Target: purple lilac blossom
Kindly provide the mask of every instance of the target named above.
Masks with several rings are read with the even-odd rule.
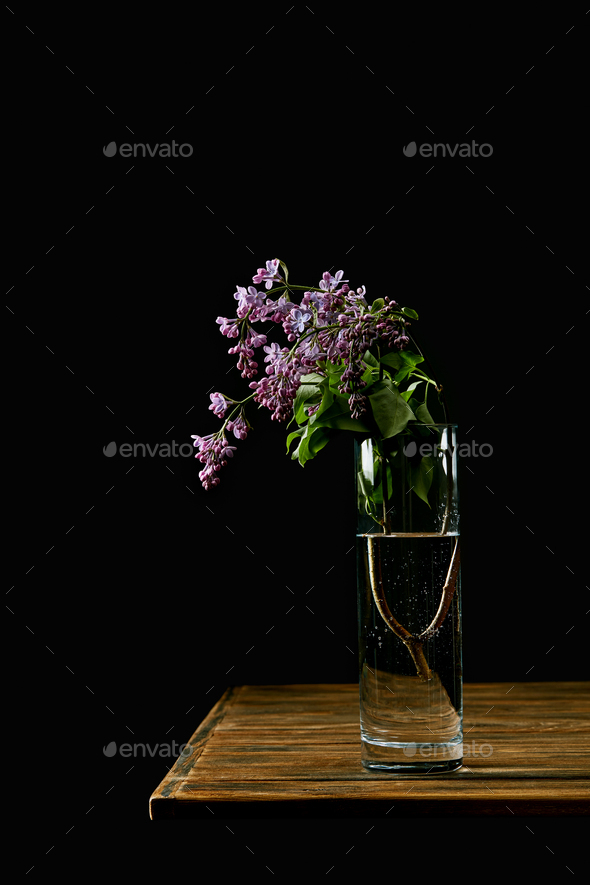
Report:
[[[321,292],[306,291],[299,305],[292,303],[286,293],[275,302],[253,287],[238,287],[234,297],[238,302],[236,318],[217,317],[221,333],[230,338],[240,338],[239,342],[228,350],[230,354],[239,354],[238,366],[244,378],[254,378],[259,364],[252,359],[255,347],[263,346],[265,352],[266,376],[249,384],[255,401],[272,411],[272,420],[283,421],[292,416],[293,401],[303,375],[313,371],[325,374],[319,363],[326,359],[343,368],[338,389],[347,396],[352,418],[359,418],[367,409],[367,399],[361,390],[367,385],[362,376],[365,370],[364,355],[377,339],[386,347],[404,350],[411,341],[405,331],[410,323],[391,314],[400,310],[397,303],[385,295],[383,308],[371,315],[365,296],[365,286],[351,290],[340,269],[335,276],[325,272],[319,285]],[[219,432],[205,437],[193,436],[198,458],[205,466],[199,475],[205,489],[219,484],[218,474],[236,448],[229,446],[224,434],[226,429],[238,439],[245,439],[250,428],[242,408],[237,419],[227,421]],[[291,350],[274,343],[267,345],[267,336],[256,332],[251,324],[258,321],[281,324],[290,342],[296,342]],[[267,290],[271,288],[275,280],[283,281],[278,272],[279,260],[273,259],[253,277],[254,284],[264,282]],[[210,409],[222,419],[233,400],[214,392]],[[306,408],[308,416],[314,415],[320,403]],[[318,330],[297,340],[304,332],[313,331],[317,325]]]
[[[264,296],[256,290],[254,286],[249,286],[248,289],[243,287],[237,286],[237,290],[233,297],[239,302],[237,313],[239,318],[244,318],[253,307],[261,308],[264,304]]]
[[[335,277],[328,272],[326,272],[322,275],[322,279],[319,284],[319,288],[323,289],[329,292],[335,291],[342,280],[343,274],[343,270],[341,270],[336,273]],[[347,279],[344,283],[349,283]]]
[[[228,407],[229,403],[221,393],[216,392],[210,395],[211,403],[209,407],[219,418],[223,418],[224,415]]]
[[[295,307],[290,312],[283,322],[283,329],[287,334],[287,338],[289,342],[295,341],[297,337],[303,333],[306,328],[306,324],[312,317],[311,313],[304,313],[299,309]]]
[[[282,295],[275,303],[271,299],[267,299],[266,306],[266,312],[265,319],[270,319],[275,322],[278,323],[282,322],[285,316],[289,313],[293,306],[286,296]]]
[[[280,347],[275,341],[270,345],[266,345],[263,349],[267,354],[263,361],[271,364],[271,367],[278,360],[279,356],[282,352]]]
[[[307,308],[311,304],[317,308],[321,308],[322,301],[322,297],[321,293],[306,291],[302,299],[301,304],[301,308]]]
[[[297,351],[301,360],[302,365],[310,370],[316,368],[316,363],[321,360],[325,359],[327,357],[327,353],[323,352],[316,342],[311,346],[310,339],[306,339],[301,344]]]
[[[250,426],[245,418],[243,407],[237,419],[228,421],[226,427],[227,430],[233,432],[236,438],[242,440],[246,439]]]
[[[232,457],[236,447],[230,445],[222,432],[221,436],[216,434],[206,437],[192,436],[195,440],[194,445],[199,447],[199,452],[195,457],[206,466],[199,473],[199,478],[205,490],[218,485],[220,480],[217,475],[222,466],[226,466],[228,457]]]
[[[237,325],[238,318],[230,319],[221,316],[216,318],[216,323],[221,325],[220,332],[228,337],[238,337],[239,333],[239,329]]]
[[[260,282],[265,281],[265,289],[271,289],[273,284],[272,280],[277,280],[282,281],[282,279],[278,273],[279,259],[275,259],[266,262],[266,270],[263,268],[258,268],[257,274],[253,276],[253,282],[257,284],[262,283]]]
[[[253,399],[272,411],[271,420],[284,421],[291,415],[295,396],[300,384],[301,377],[294,367],[288,365],[284,365],[270,377],[265,377],[260,381],[251,382],[249,386],[257,391]]]
[[[267,337],[266,335],[259,333],[250,327],[249,332],[249,336],[246,342],[249,342],[249,346],[254,348],[262,345],[266,345]]]

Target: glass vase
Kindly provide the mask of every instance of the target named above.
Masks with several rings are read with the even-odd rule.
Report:
[[[379,769],[395,774],[432,774],[451,771],[462,766],[462,678],[459,510],[457,481],[456,424],[414,424],[404,433],[387,440],[355,439],[355,474],[357,494],[357,564],[361,762],[366,769]]]

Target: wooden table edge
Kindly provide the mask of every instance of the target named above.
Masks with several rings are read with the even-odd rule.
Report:
[[[307,782],[310,794],[305,799],[275,795],[271,801],[265,796],[251,796],[243,800],[224,800],[204,798],[179,798],[178,791],[214,733],[246,686],[261,689],[278,687],[269,685],[251,686],[238,685],[228,687],[200,724],[188,742],[190,753],[179,757],[175,764],[150,797],[149,810],[151,820],[174,819],[199,819],[210,818],[217,814],[228,817],[265,817],[297,818],[356,817],[379,816],[392,810],[392,799],[325,796],[325,791],[315,782]],[[548,797],[529,799],[491,797],[483,809],[480,801],[467,797],[430,797],[418,800],[395,797],[393,805],[406,816],[430,814],[447,816],[484,815],[524,816],[531,815],[590,815],[590,798],[584,800],[578,796]],[[359,781],[344,781],[331,782],[332,786],[350,784],[353,790]],[[589,681],[567,684],[580,690],[590,685]],[[288,684],[291,689],[304,689],[310,686],[306,683]],[[331,684],[322,684],[318,689],[329,689]],[[562,683],[548,683],[553,687]],[[346,683],[347,689],[355,685]],[[203,792],[213,787],[211,783]],[[527,784],[533,786],[533,778]]]
[[[306,818],[323,819],[335,818],[416,817],[439,817],[494,816],[517,817],[540,816],[590,816],[590,799],[586,798],[507,799],[503,797],[490,797],[483,806],[481,800],[468,797],[464,799],[444,797],[412,800],[408,798],[382,799],[327,797],[319,793],[305,798],[275,797],[270,801],[265,797],[240,801],[222,801],[218,799],[201,801],[154,797],[150,812],[152,820],[193,819],[243,819],[247,818],[298,819]]]
[[[229,686],[198,727],[188,742],[190,753],[178,757],[175,764],[150,797],[149,803],[150,817],[154,821],[154,810],[156,806],[163,809],[174,802],[174,794],[180,783],[184,781],[188,773],[197,761],[203,750],[216,728],[223,719],[243,688],[242,684],[238,686]],[[167,812],[163,817],[170,817]]]

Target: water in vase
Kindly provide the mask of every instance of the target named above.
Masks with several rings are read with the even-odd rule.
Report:
[[[379,585],[391,614],[411,634],[418,636],[430,626],[439,609],[443,587],[448,582],[452,556],[459,539],[457,533],[444,535],[423,533],[402,536],[377,534],[357,537],[357,561],[359,588],[359,649],[360,717],[363,766],[401,772],[448,771],[460,767],[462,756],[462,700],[460,571],[456,576],[453,595],[447,613],[438,631],[421,644],[429,678],[419,675],[416,662],[405,643],[392,631],[383,618],[375,599],[375,584]]]

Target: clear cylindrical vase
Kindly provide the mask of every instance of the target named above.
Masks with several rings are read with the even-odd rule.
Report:
[[[361,760],[364,768],[385,770],[393,774],[432,774],[454,770],[462,766],[462,673],[459,517],[456,445],[457,425],[414,424],[392,439],[355,439],[355,475],[357,494],[357,565]]]

